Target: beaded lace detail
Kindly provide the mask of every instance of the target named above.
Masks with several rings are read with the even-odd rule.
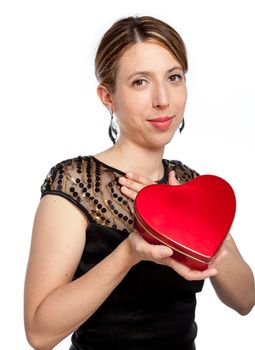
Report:
[[[41,187],[42,197],[47,194],[55,194],[63,196],[81,209],[91,222],[127,232],[133,231],[133,208],[134,202],[121,193],[118,178],[125,174],[101,162],[92,156],[87,156],[83,157],[79,157],[63,161],[55,166],[51,169]],[[184,165],[178,161],[173,161],[163,160],[165,171],[164,177],[157,183],[167,183],[169,171],[174,169],[177,178],[180,183],[185,183],[198,175],[198,173]]]

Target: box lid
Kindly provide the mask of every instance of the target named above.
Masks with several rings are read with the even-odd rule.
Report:
[[[184,184],[173,186],[162,184],[155,184],[144,187],[138,194],[135,201],[135,215],[143,227],[161,242],[188,255],[206,262],[211,261],[219,249],[227,235],[234,219],[236,208],[236,201],[234,192],[231,186],[223,179],[214,175],[202,175]]]

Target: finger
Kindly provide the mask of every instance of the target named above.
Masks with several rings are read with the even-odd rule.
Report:
[[[123,194],[129,198],[134,201],[136,198],[138,191],[134,191],[125,186],[121,186],[120,190]]]
[[[214,276],[217,274],[217,270],[213,267],[209,267],[209,268],[203,271],[196,270],[192,269],[185,265],[180,263],[174,259],[169,257],[168,262],[168,266],[175,270],[176,272],[184,278],[189,281],[196,280],[203,280],[210,277]]]
[[[173,170],[171,171],[170,172],[168,176],[168,184],[170,185],[174,185],[172,186],[176,185],[180,185],[180,184],[177,180],[175,176],[175,171]]]
[[[135,230],[129,235],[129,237],[134,243],[136,251],[143,256],[144,260],[148,260],[157,261],[165,258],[169,258],[173,253],[173,251],[171,248],[161,244],[158,245],[150,244],[141,236],[142,235]]]
[[[226,241],[229,241],[231,238],[231,234],[229,232],[226,238]]]
[[[157,261],[163,259],[168,259],[173,253],[172,249],[164,245],[153,245],[149,244],[148,249],[148,254],[150,258],[151,259]]]
[[[145,185],[153,184],[154,182],[150,179],[137,173],[131,172],[127,172],[126,175],[127,178],[134,181],[139,183]]]
[[[130,190],[131,190],[137,193],[142,189],[145,185],[138,182],[132,180],[125,177],[120,177],[119,179],[119,183],[124,186]]]

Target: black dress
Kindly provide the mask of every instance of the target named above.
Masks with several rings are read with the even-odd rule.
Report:
[[[197,334],[197,327],[195,321],[196,293],[202,291],[203,281],[187,281],[176,273],[170,268],[152,262],[144,261],[134,266],[107,299],[88,320],[77,329],[72,336],[72,349],[85,350],[117,349],[124,350],[189,350],[194,349],[194,341]],[[76,272],[73,279],[79,278],[109,254],[126,238],[133,228],[133,201],[124,196],[120,191],[118,180],[124,173],[101,162],[92,156],[79,157],[61,162],[53,167],[47,176],[41,188],[42,196],[48,194],[61,195],[81,209],[87,217],[89,222],[86,233],[86,245]],[[163,178],[157,182],[167,184],[168,172],[174,168],[177,179],[183,184],[199,174],[177,161],[162,160],[165,169]]]

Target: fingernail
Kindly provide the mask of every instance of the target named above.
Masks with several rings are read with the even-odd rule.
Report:
[[[128,172],[127,171],[126,176],[132,178],[133,177],[133,173],[132,172]]]
[[[173,253],[173,252],[170,248],[166,248],[163,250],[164,254],[171,256]]]
[[[222,254],[223,256],[224,257],[228,255],[228,253],[225,249]]]
[[[124,177],[120,177],[118,181],[120,184],[124,184],[125,182],[125,178]]]

